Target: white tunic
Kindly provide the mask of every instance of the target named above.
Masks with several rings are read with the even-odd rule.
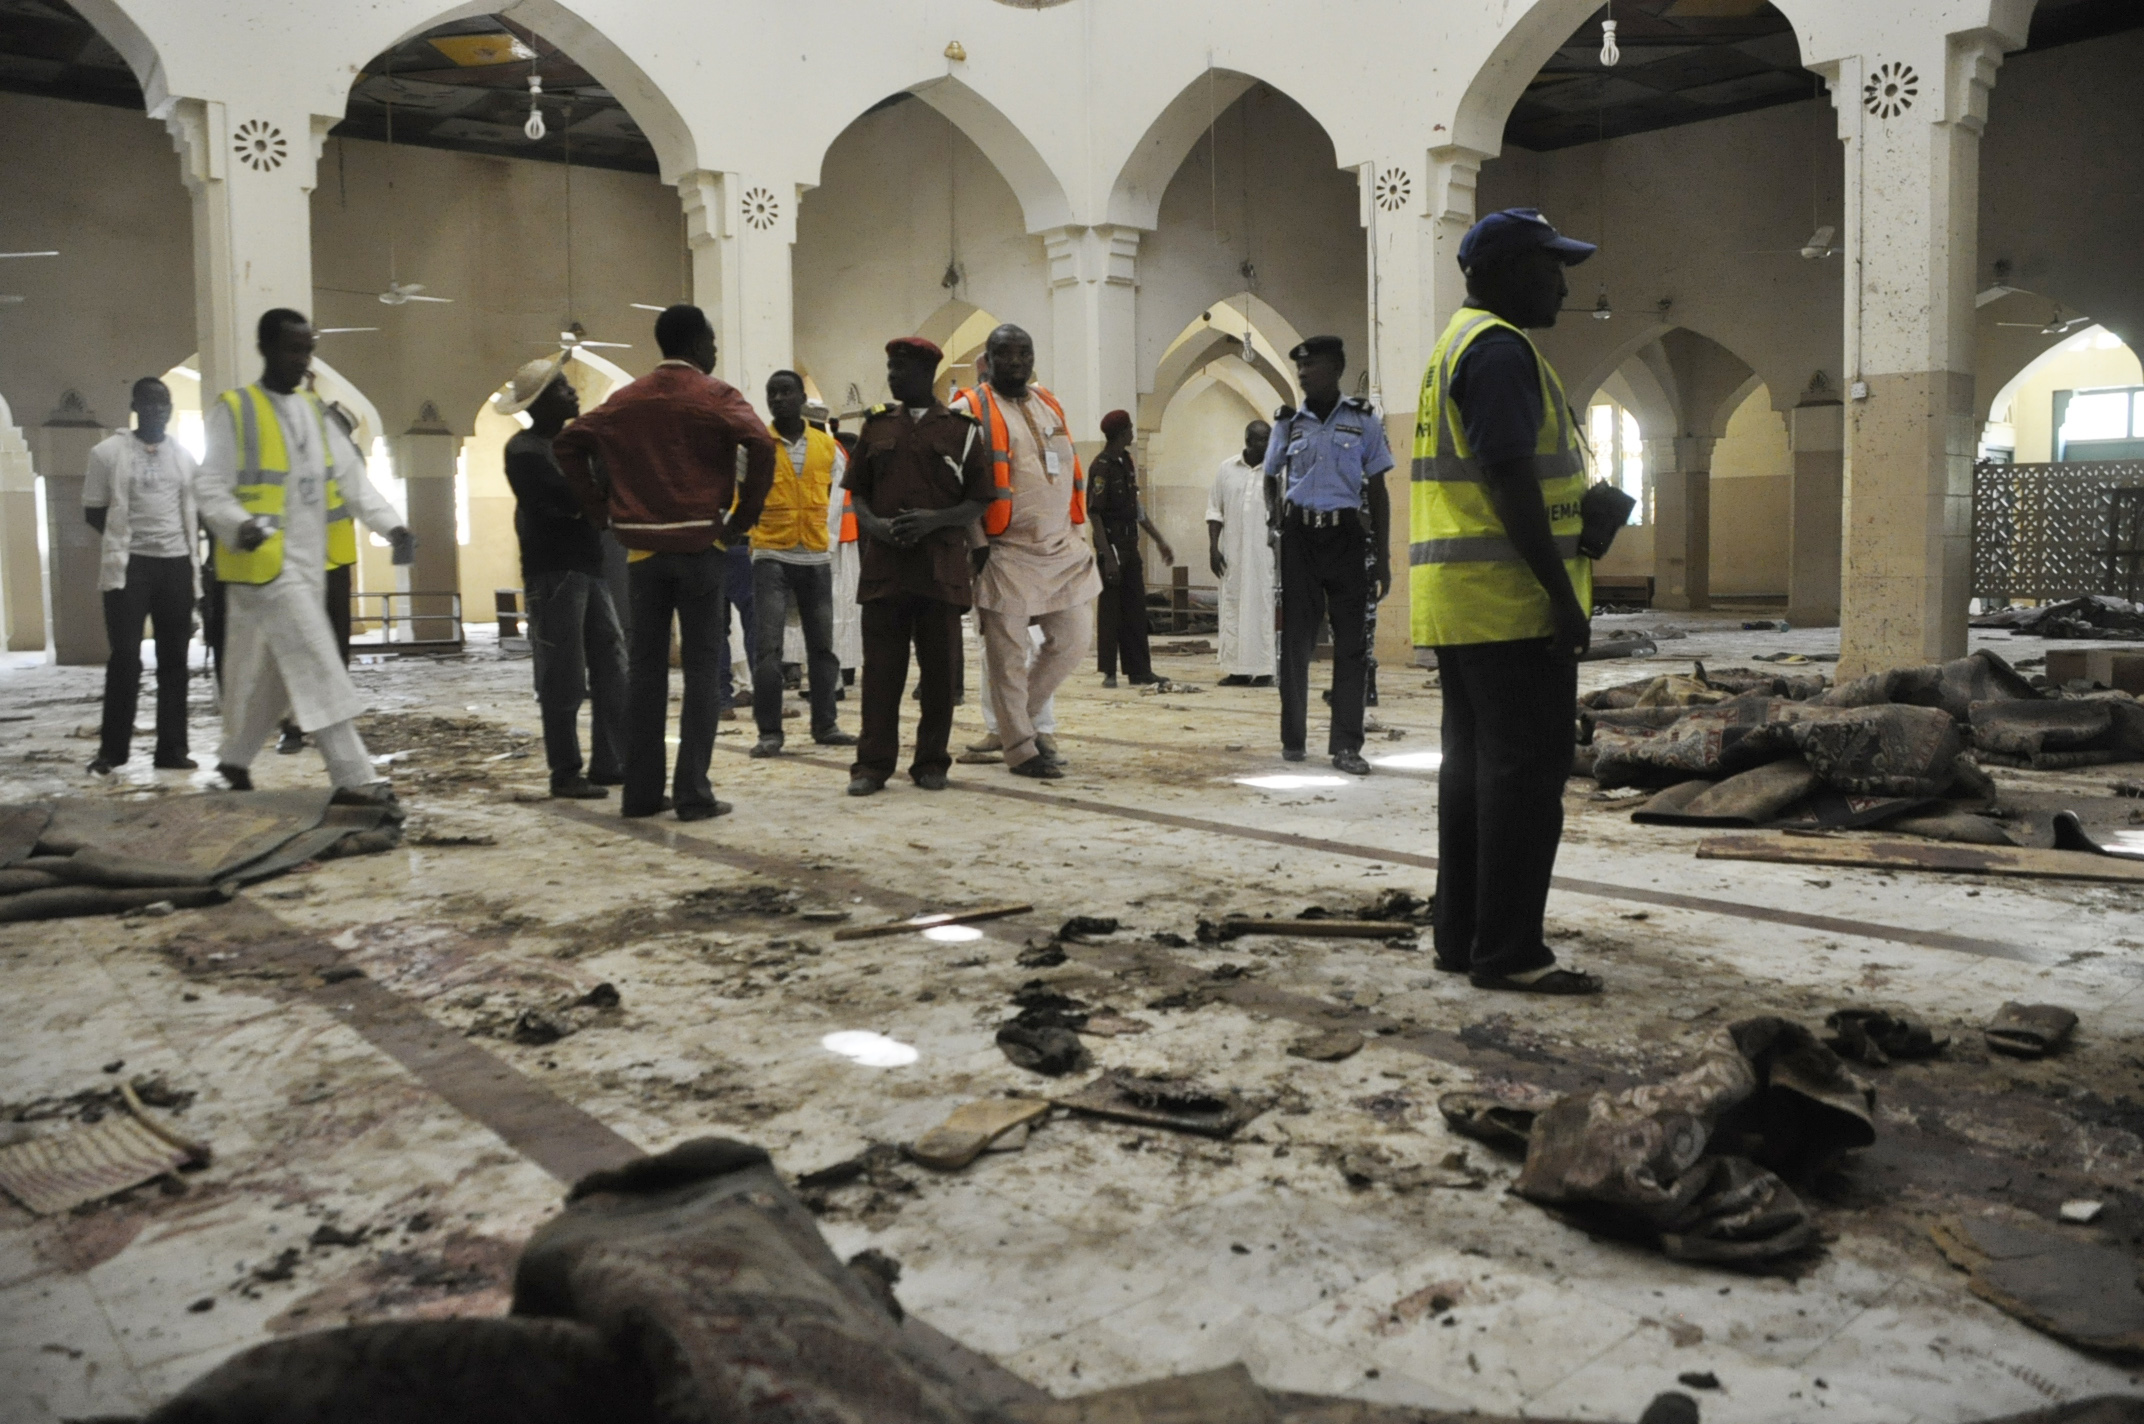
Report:
[[[1275,555],[1268,542],[1267,512],[1262,471],[1246,465],[1239,453],[1220,465],[1210,496],[1206,519],[1223,525],[1218,545],[1226,566],[1219,591],[1218,660],[1226,675],[1271,676],[1276,668],[1274,613],[1276,594]]]
[[[298,725],[308,733],[356,717],[363,705],[342,663],[325,605],[326,539],[325,462],[321,435],[333,443],[333,459],[342,499],[357,520],[383,535],[404,520],[369,484],[361,457],[335,421],[316,419],[301,395],[270,394],[292,463],[285,489],[283,564],[276,578],[263,585],[228,584],[223,673],[227,706],[244,705],[279,683]],[[250,517],[236,496],[237,440],[229,410],[219,399],[206,418],[206,453],[195,475],[195,494],[201,517],[219,541],[235,548],[238,528]]]
[[[857,600],[860,572],[860,542],[841,543],[842,492],[837,486],[829,503],[829,546],[832,552],[832,624],[834,649],[844,669],[860,668],[862,664],[860,605]]]

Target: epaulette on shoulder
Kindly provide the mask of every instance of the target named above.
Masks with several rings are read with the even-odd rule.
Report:
[[[1357,396],[1345,397],[1342,404],[1350,408],[1369,413],[1374,413],[1374,407],[1372,403],[1367,397]]]
[[[1296,413],[1296,408],[1291,405],[1284,404],[1276,408],[1273,417],[1275,421],[1291,420]]]
[[[949,406],[948,410],[956,417],[980,425],[980,419],[970,407],[964,404],[956,406]]]
[[[892,402],[883,402],[870,407],[865,413],[866,419],[888,414],[896,408]]]

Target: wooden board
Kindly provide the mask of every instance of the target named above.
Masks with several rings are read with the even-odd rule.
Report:
[[[944,925],[954,925],[1007,917],[1030,912],[1034,909],[1029,903],[985,907],[963,911],[921,916],[908,920],[869,925],[845,927],[834,932],[835,941],[849,941],[909,933],[917,933]]]
[[[1878,839],[1780,834],[1753,834],[1712,837],[1700,842],[1695,855],[1700,859],[1740,860],[1961,874],[1977,874],[2144,884],[2144,860],[2074,851],[1986,846],[1903,839]]]
[[[1420,927],[1405,921],[1371,921],[1336,919],[1285,920],[1231,917],[1222,921],[1221,932],[1230,937],[1249,935],[1281,935],[1303,937],[1346,937],[1385,938],[1414,935]]]

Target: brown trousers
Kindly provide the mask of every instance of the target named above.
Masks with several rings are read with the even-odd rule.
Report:
[[[899,752],[899,720],[908,678],[910,650],[913,646],[919,679],[919,717],[910,776],[947,771],[951,764],[948,745],[961,666],[961,607],[925,596],[904,594],[861,603],[860,629],[863,648],[861,729],[851,777],[867,777],[883,782],[894,774]]]

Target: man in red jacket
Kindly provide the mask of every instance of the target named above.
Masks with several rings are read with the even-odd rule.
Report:
[[[679,820],[709,819],[732,809],[714,798],[708,775],[719,707],[720,654],[726,643],[728,612],[723,590],[724,552],[756,523],[774,474],[774,441],[745,396],[711,374],[716,356],[713,327],[699,307],[680,304],[664,309],[654,325],[663,360],[647,375],[615,391],[601,406],[565,427],[553,444],[566,480],[596,524],[609,526],[628,552],[630,618],[625,775],[621,811],[627,817],[649,816],[674,805]],[[684,689],[672,797],[663,796],[670,636],[673,614],[681,630]]]

